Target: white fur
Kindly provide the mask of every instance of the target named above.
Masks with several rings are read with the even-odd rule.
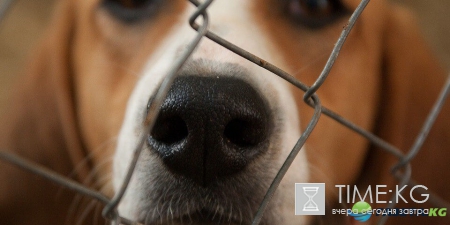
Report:
[[[169,34],[163,43],[153,55],[149,56],[148,63],[142,71],[142,76],[136,86],[129,100],[123,124],[119,135],[117,148],[114,160],[114,174],[113,183],[116,192],[120,187],[139,137],[147,131],[143,130],[143,123],[149,98],[156,92],[157,86],[166,75],[181,51],[192,40],[196,33],[186,22],[193,11],[193,7],[188,7],[181,20]],[[250,79],[253,83],[268,100],[271,108],[277,108],[281,125],[278,130],[280,139],[280,146],[273,146],[277,152],[278,158],[274,158],[272,164],[274,168],[268,169],[269,177],[273,177],[300,136],[300,132],[297,109],[288,84],[277,76],[238,56],[204,37],[197,51],[193,54],[192,59],[208,59],[217,62],[236,63],[246,68],[253,75]],[[282,68],[286,68],[279,55],[274,49],[250,14],[250,1],[234,0],[216,0],[208,10],[211,20],[210,30],[233,43]],[[159,159],[144,148],[136,171],[125,195],[119,207],[119,212],[121,216],[134,220],[139,218],[144,208],[152,214],[168,214],[154,209],[146,209],[152,204],[144,197],[146,193],[151,193],[158,183],[151,183],[155,178],[155,172],[161,171],[163,167]],[[294,182],[308,182],[308,173],[305,154],[303,149],[298,156],[274,197],[273,202],[278,202],[277,209],[277,215],[283,219],[283,224],[304,224],[305,218],[294,215]],[[154,219],[158,215],[147,215],[146,218]],[[172,205],[170,209],[177,207]]]

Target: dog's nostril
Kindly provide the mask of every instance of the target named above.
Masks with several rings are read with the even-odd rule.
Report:
[[[181,117],[177,116],[172,116],[174,117],[162,118],[164,119],[158,118],[153,129],[151,133],[151,137],[155,140],[159,142],[167,145],[174,144],[183,140],[188,136],[188,130],[185,121]]]
[[[255,146],[261,142],[264,138],[264,129],[260,125],[255,122],[251,122],[246,120],[240,119],[232,119],[226,126],[224,131],[224,135],[227,140],[232,143],[240,147],[248,147]]]

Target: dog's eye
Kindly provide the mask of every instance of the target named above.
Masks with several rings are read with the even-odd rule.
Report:
[[[152,16],[156,12],[157,8],[160,4],[161,0],[103,0],[103,6],[115,17],[125,22],[134,22]]]
[[[296,21],[310,28],[319,28],[331,23],[341,16],[346,14],[346,11],[342,4],[339,0],[288,0],[287,10],[289,15]]]
[[[152,2],[148,0],[112,0],[110,1],[115,2],[125,8],[132,9],[140,8],[141,7],[147,3]]]

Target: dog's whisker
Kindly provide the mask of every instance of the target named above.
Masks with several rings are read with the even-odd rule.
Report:
[[[109,186],[111,186],[110,181],[112,176],[112,173],[108,174],[106,174],[102,177],[98,178],[100,180],[105,180],[110,182],[105,182],[102,186],[97,185],[96,189],[100,191],[102,193],[106,193],[111,194],[112,188]],[[80,202],[84,199],[86,200],[89,199],[85,196],[81,194],[77,194],[74,198],[71,204],[69,212],[73,212],[77,210],[77,208],[80,208]],[[93,180],[94,176],[90,174],[93,174],[94,173],[90,173],[88,176],[82,183],[85,185],[89,184],[92,178]],[[109,191],[104,191],[107,190]]]
[[[192,208],[192,203],[190,202],[186,202],[181,204],[183,205],[183,209],[184,207],[187,213],[188,211],[187,216],[187,217],[190,223],[192,224],[193,222],[191,215],[189,212],[191,212],[193,207]],[[181,197],[179,197],[178,201],[181,201]]]
[[[102,143],[99,147],[92,151],[91,150],[87,156],[81,161],[76,165],[72,171],[67,177],[71,178],[75,177],[78,171],[90,161],[94,155],[98,153],[114,141],[118,140],[116,136]],[[72,201],[69,207],[68,214],[65,224],[71,223],[71,218],[75,218],[77,214],[77,210],[80,209],[80,203],[86,196],[79,194],[77,194]],[[82,182],[82,184],[90,188],[92,185],[91,181],[94,180],[97,182],[94,178],[96,177],[96,173],[98,172],[99,168],[112,161],[112,156],[111,156],[95,166],[90,172],[86,178]],[[58,194],[55,196],[61,196],[64,187],[61,186],[58,191]],[[98,184],[94,184],[94,186],[98,186]]]
[[[160,206],[157,209],[157,214],[155,216],[156,219],[159,219],[161,224],[163,223],[164,217],[167,212],[165,210],[165,206],[166,202],[162,201],[161,200],[157,206]]]
[[[99,153],[103,153],[103,150],[106,148],[110,147],[111,144],[115,144],[115,143],[117,140],[118,136],[115,136],[105,141],[96,148],[92,150],[86,155],[84,159],[77,164],[68,176],[70,178],[72,178],[77,175],[78,171],[82,169],[86,164],[90,163],[90,160],[94,158],[95,155]]]
[[[110,174],[106,174],[99,178],[99,184],[101,184],[99,187],[100,192],[104,194],[106,196],[113,196],[114,192],[114,191],[111,180],[112,180],[113,175],[111,172]]]
[[[79,208],[75,208],[79,205],[72,203],[79,200],[77,199],[82,197],[80,195],[76,195],[69,207],[67,216],[64,223],[66,225],[70,225],[70,224],[76,217],[76,215],[75,210]]]
[[[161,225],[162,223],[163,225],[163,219],[164,221],[163,216],[160,211],[159,213],[158,211],[158,215],[161,215],[156,217],[159,219]],[[160,210],[163,210],[164,209],[162,205]]]
[[[87,183],[89,183],[93,182],[92,186],[94,187],[92,188],[98,189],[102,188],[106,186],[112,189],[112,180],[113,174],[111,170],[112,169],[109,169],[107,174],[102,174],[98,172],[103,168],[107,166],[110,167],[111,161],[112,163],[112,158],[108,159],[105,159],[101,162],[94,168],[93,167],[92,171],[86,179]]]
[[[170,202],[170,206],[169,206],[171,209],[171,211],[175,211],[175,215],[174,214],[173,212],[172,215],[172,221],[175,217],[176,214],[177,215],[182,217],[181,212],[181,211],[178,204],[179,204],[180,197],[175,195],[172,195]]]
[[[216,217],[217,213],[217,209],[215,210],[214,211],[212,217],[212,219],[213,221]]]
[[[74,198],[69,208],[69,215],[73,215],[74,217],[77,213],[77,210],[80,209],[82,204],[80,203],[84,200],[82,199],[87,200],[87,197],[83,195],[79,194],[77,194]],[[85,185],[90,182],[92,172],[83,182]],[[106,175],[102,178],[105,179],[110,180],[110,179],[112,176],[112,174],[108,175]],[[108,182],[104,185],[109,187],[107,187],[108,190],[112,190],[111,186],[110,188],[110,183]],[[98,187],[99,190],[103,193],[104,193],[103,187]],[[106,177],[108,178],[105,178]]]
[[[77,194],[72,201],[69,207],[68,215],[66,220],[66,224],[72,224],[71,220],[75,220],[81,212],[79,211],[85,208],[88,203],[95,201],[86,196],[81,194]]]
[[[83,223],[87,218],[89,214],[93,211],[97,204],[99,204],[97,200],[91,200],[91,202],[90,203],[86,205],[86,207],[82,213],[81,214],[79,218],[78,216],[78,222],[77,220],[76,225],[82,225]]]
[[[241,225],[243,218],[243,216],[241,208],[238,208],[239,216],[238,220]]]
[[[98,225],[100,220],[101,214],[101,210],[103,209],[103,205],[99,203],[97,204],[96,205],[94,211],[93,222],[94,220],[94,225]],[[101,218],[106,222],[107,222],[103,217]]]
[[[168,206],[166,216],[166,220],[168,221],[172,220],[170,219],[173,218],[173,214],[171,201],[168,201]]]
[[[77,194],[74,198],[69,207],[68,216],[67,216],[65,224],[73,224],[73,221],[78,219],[78,217],[81,213],[80,211],[82,210],[85,205],[86,207],[86,202],[94,201],[93,200],[88,198],[83,195],[79,194]]]
[[[99,180],[102,181],[102,185],[98,187],[99,192],[104,194],[106,196],[111,196],[115,193],[114,192],[112,185],[111,180],[113,176],[113,174],[111,173],[107,174],[104,174],[101,178],[100,176]],[[103,181],[107,181],[108,182],[103,182]]]
[[[159,212],[159,207],[160,203],[161,202],[157,201],[154,208],[152,209],[151,210],[152,213],[151,218],[148,218],[148,223],[150,223],[156,220],[156,215],[160,215]]]
[[[229,205],[227,206],[228,210],[228,215],[225,215],[225,221],[226,219],[229,223],[232,219],[232,215],[233,211],[232,204],[228,203]]]
[[[154,211],[150,209],[148,211],[147,209],[146,215],[143,222],[144,222],[144,225],[146,225],[150,224],[153,219],[154,215],[155,214],[151,215],[151,214],[155,212]]]
[[[293,72],[292,75],[298,77],[299,77],[309,68],[310,68],[318,63],[323,62],[321,61],[326,60],[329,54],[329,52],[323,51],[322,53],[313,59],[311,59],[301,65],[300,68],[294,69],[292,70],[296,72]]]
[[[162,207],[164,211],[164,217],[163,215],[162,220],[170,221],[170,213],[169,206],[170,202],[166,201],[165,200]]]
[[[246,209],[246,213],[245,211],[246,214],[246,218],[252,218],[253,216],[253,211],[251,210],[252,208],[251,209],[251,204],[248,199],[245,199],[244,203],[248,206],[244,208]]]

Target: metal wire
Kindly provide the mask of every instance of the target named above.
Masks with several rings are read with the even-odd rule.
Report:
[[[65,177],[58,174],[48,169],[28,160],[19,157],[13,154],[10,154],[5,151],[0,151],[0,159],[1,159],[21,168],[27,170],[36,174],[66,187],[70,189],[80,193],[98,200],[103,203],[108,203],[109,199],[105,196],[78,183],[70,180]]]
[[[4,21],[3,20],[9,10],[15,2],[14,0],[4,0],[0,5],[0,21]]]
[[[110,203],[106,205],[102,213],[105,217],[113,213],[117,215],[115,211],[127,188],[130,181],[138,160],[143,148],[143,145],[150,131],[154,125],[161,106],[172,84],[176,77],[177,73],[194,51],[207,31],[209,23],[209,18],[205,10],[211,4],[213,0],[208,0],[201,4],[200,4],[195,0],[189,0],[198,8],[188,21],[192,25],[200,15],[203,17],[203,23],[199,30],[197,35],[188,46],[186,50],[170,70],[160,86],[153,101],[150,103],[148,113],[146,119],[144,131],[140,136],[139,141],[134,151],[132,162],[131,162],[126,176],[121,187]]]
[[[444,104],[450,92],[450,75],[446,82],[433,107],[424,124],[422,129],[417,137],[415,142],[405,157],[403,157],[399,163],[393,168],[393,174],[399,169],[404,166],[409,162],[417,155],[421,148],[428,135]]]
[[[195,50],[204,36],[242,57],[275,74],[305,92],[303,100],[314,109],[314,113],[308,125],[286,159],[267,191],[251,224],[256,225],[260,223],[265,210],[282,179],[314,128],[322,114],[329,117],[368,140],[373,144],[397,157],[399,161],[393,168],[391,172],[394,177],[398,179],[400,185],[416,183],[411,178],[411,168],[410,163],[421,149],[422,145],[447,98],[450,92],[450,76],[424,124],[413,146],[406,155],[398,149],[372,133],[358,126],[329,109],[321,105],[320,99],[315,93],[326,80],[341,49],[358,18],[371,0],[362,0],[350,18],[343,30],[323,70],[313,85],[309,87],[281,69],[251,53],[231,43],[208,30],[209,18],[206,10],[214,0],[208,0],[201,3],[196,0],[188,0],[198,8],[189,19],[189,25],[198,32],[196,36],[165,77],[149,107],[145,122],[144,132],[140,134],[139,140],[134,149],[133,157],[127,173],[119,190],[111,200],[97,191],[88,188],[76,182],[34,163],[16,156],[5,151],[0,151],[0,159],[46,178],[70,189],[95,199],[105,204],[102,214],[106,219],[112,220],[115,224],[136,225],[141,224],[121,217],[118,213],[117,207],[120,203],[131,179],[145,141],[149,132],[154,125],[161,106],[179,70]],[[0,22],[13,1],[7,0],[0,8]],[[434,203],[446,206],[450,204],[437,197],[430,196]],[[383,215],[377,224],[382,225],[389,218]],[[391,201],[387,208],[395,207],[395,201]],[[200,25],[195,22],[201,16],[203,20]]]
[[[354,25],[361,14],[365,8],[368,4],[370,0],[362,0],[354,12],[351,16],[348,23],[344,28],[325,66],[322,72],[318,78],[312,86],[306,92],[304,96],[304,100],[308,99],[312,94],[316,92],[325,81],[329,74],[339,54],[341,49]]]
[[[110,203],[110,199],[99,192],[88,188],[79,183],[72,180],[68,178],[58,174],[40,165],[25,159],[17,156],[6,151],[0,151],[0,159],[6,162],[8,162],[23,169],[47,179],[60,185],[70,189],[84,195],[88,196],[97,200],[106,205]],[[124,225],[140,225],[140,224],[129,220],[124,218],[120,218]],[[105,218],[112,219],[107,217]]]

